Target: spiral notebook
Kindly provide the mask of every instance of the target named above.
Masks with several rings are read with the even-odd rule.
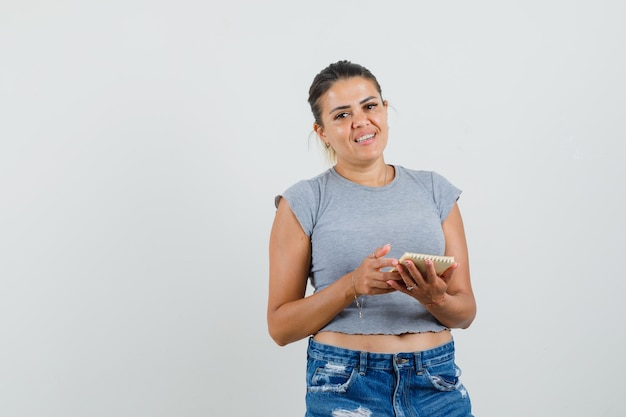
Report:
[[[441,274],[447,269],[454,264],[455,261],[453,256],[444,256],[424,254],[417,253],[405,252],[399,260],[400,264],[407,260],[411,260],[422,274],[426,274],[426,267],[424,261],[428,259],[433,261],[435,268],[437,274]],[[391,270],[394,271],[395,267]]]

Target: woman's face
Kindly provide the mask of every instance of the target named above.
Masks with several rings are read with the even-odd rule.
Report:
[[[320,99],[321,117],[323,126],[315,124],[314,129],[324,143],[330,145],[336,152],[338,164],[360,165],[377,160],[382,154],[386,146],[388,137],[388,103],[383,101],[374,84],[371,80],[361,77],[353,77],[336,81],[333,85]]]

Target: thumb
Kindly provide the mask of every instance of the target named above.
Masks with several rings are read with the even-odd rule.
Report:
[[[460,263],[456,262],[455,263],[445,270],[440,276],[444,281],[448,282],[453,278],[453,274],[455,270],[459,268],[459,264]]]

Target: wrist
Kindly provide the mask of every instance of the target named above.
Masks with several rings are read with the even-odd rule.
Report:
[[[351,280],[354,297],[354,301],[359,311],[359,318],[361,319],[363,316],[363,300],[360,299],[360,296],[357,291],[354,279],[354,270],[351,274]]]

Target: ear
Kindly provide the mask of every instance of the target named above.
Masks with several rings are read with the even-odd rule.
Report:
[[[320,139],[326,143],[324,140],[326,138],[325,133],[323,126],[319,125],[318,123],[314,123],[313,125],[313,129]]]

